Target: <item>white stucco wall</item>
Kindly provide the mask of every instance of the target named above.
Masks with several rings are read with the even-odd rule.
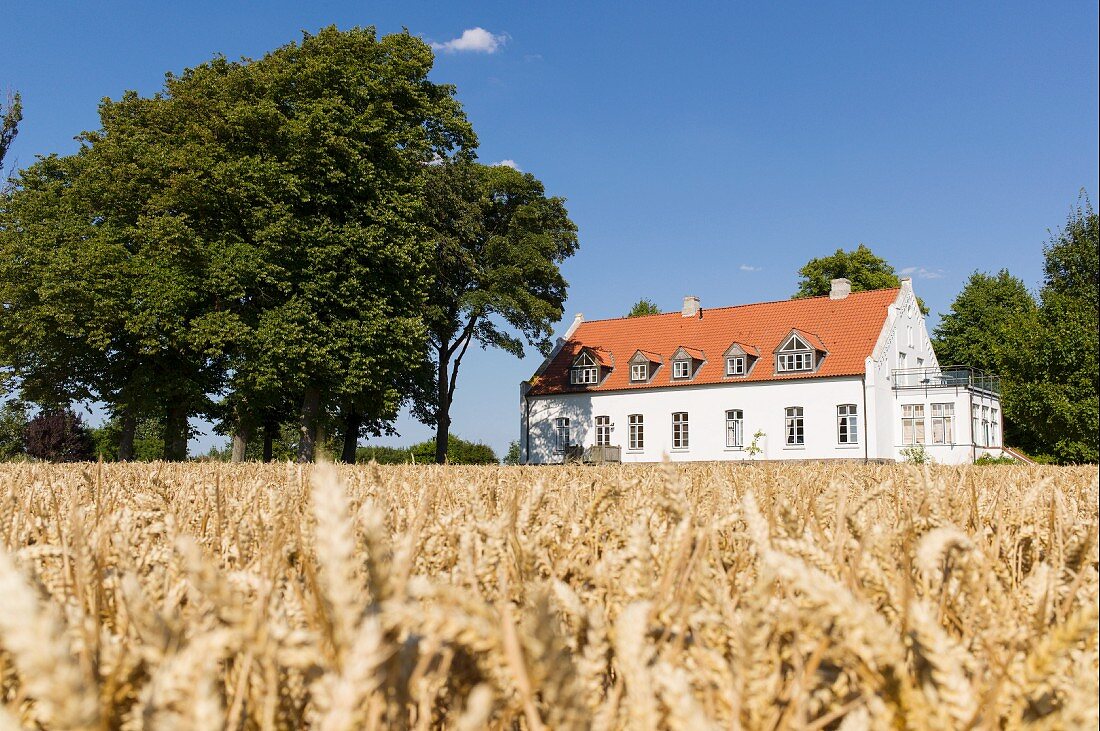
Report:
[[[758,430],[767,434],[757,444],[762,450],[755,459],[864,459],[863,381],[857,377],[752,383],[731,383],[649,389],[641,391],[578,393],[552,397],[532,397],[527,401],[530,412],[530,463],[561,462],[561,454],[554,454],[554,423],[558,417],[570,418],[571,442],[586,447],[595,444],[595,416],[609,416],[612,425],[611,444],[622,448],[622,462],[657,462],[667,456],[671,461],[748,460],[747,448]],[[860,442],[854,445],[838,445],[837,405],[855,403],[859,412]],[[785,407],[800,406],[804,409],[805,446],[789,448],[785,443]],[[744,417],[744,448],[726,448],[725,411],[740,408]],[[681,450],[672,448],[672,413],[687,412],[689,416],[689,448]],[[628,450],[628,415],[642,414],[645,431],[644,450]],[[526,448],[527,434],[521,432],[521,449]]]

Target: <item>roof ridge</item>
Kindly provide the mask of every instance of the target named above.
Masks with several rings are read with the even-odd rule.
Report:
[[[831,296],[827,294],[810,297],[778,299],[716,307],[700,307],[700,312],[735,309],[763,305],[783,303],[797,301],[809,301],[823,299],[827,299]],[[642,320],[652,318],[676,316],[682,316],[680,312],[672,311],[646,315],[626,316],[603,318],[582,321],[580,325],[626,320]],[[890,291],[899,291],[901,287],[892,287],[871,290],[853,291],[843,299]]]

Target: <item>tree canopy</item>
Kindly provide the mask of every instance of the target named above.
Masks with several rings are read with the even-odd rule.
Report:
[[[4,160],[11,145],[18,133],[18,126],[22,119],[22,103],[20,93],[12,92],[7,95],[6,103],[0,106],[0,171],[3,170]]]
[[[954,301],[949,312],[943,314],[934,334],[934,348],[940,363],[946,365],[966,365],[997,373],[1002,371],[1003,362],[1001,357],[1008,334],[1021,317],[1035,314],[1036,303],[1023,282],[1003,269],[995,275],[974,272]]]
[[[1100,286],[1100,227],[1096,213],[1087,198],[1072,211],[1064,227],[1053,234],[1045,249],[1044,284],[1040,292],[1038,309],[1021,314],[1014,322],[1005,344],[1003,360],[1006,378],[1004,398],[1005,409],[1022,435],[1021,447],[1069,463],[1100,461],[1097,426],[1100,421],[1100,367],[1097,350],[1097,333],[1100,328],[1100,304],[1097,297]]]
[[[331,423],[356,438],[361,429],[377,429],[394,418],[428,345],[422,313],[430,278],[422,212],[423,171],[428,163],[477,143],[451,87],[427,80],[434,60],[429,46],[405,32],[378,39],[373,28],[345,31],[328,28],[252,61],[219,58],[167,78],[164,91],[148,99],[131,92],[100,106],[101,129],[85,133],[77,155],[46,158],[22,172],[0,205],[0,300],[8,306],[0,326],[0,363],[16,380],[25,399],[52,407],[87,398],[102,400],[121,422],[120,457],[132,457],[134,431],[139,420],[154,415],[165,425],[164,457],[178,459],[186,455],[187,419],[194,414],[219,418],[245,442],[257,425],[268,428],[296,412],[300,424],[299,459],[310,459],[323,425]]]
[[[660,310],[656,303],[646,298],[642,298],[636,302],[626,316],[631,318],[635,317],[660,314]]]
[[[851,292],[857,292],[900,287],[901,282],[894,269],[886,260],[875,255],[868,246],[862,243],[855,249],[848,252],[839,247],[833,255],[812,259],[799,270],[800,282],[793,298],[803,298],[825,296],[830,293],[832,279],[847,278],[851,285]],[[923,314],[928,314],[928,308],[918,296],[918,304]]]
[[[568,216],[563,199],[546,195],[543,185],[534,176],[503,166],[484,166],[461,156],[425,168],[426,221],[431,252],[431,282],[425,314],[434,364],[433,384],[424,392],[418,412],[422,419],[437,426],[436,461],[443,462],[447,454],[450,410],[461,361],[471,343],[500,348],[519,357],[523,355],[525,342],[547,353],[553,324],[561,319],[567,286],[558,266],[577,249],[576,227]]]

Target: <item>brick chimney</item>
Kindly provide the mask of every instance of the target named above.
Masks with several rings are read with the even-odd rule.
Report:
[[[831,290],[829,296],[831,300],[841,300],[846,298],[851,292],[851,285],[850,280],[843,278],[840,278],[831,280]]]
[[[682,317],[687,318],[696,318],[700,316],[701,310],[699,297],[695,296],[685,296],[683,300]]]

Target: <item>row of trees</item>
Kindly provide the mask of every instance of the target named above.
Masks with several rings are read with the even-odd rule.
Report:
[[[429,81],[432,49],[407,33],[377,38],[373,29],[326,29],[250,62],[219,58],[168,79],[162,92],[148,99],[131,92],[100,104],[101,129],[81,134],[81,150],[70,156],[50,156],[21,171],[0,200],[0,377],[25,400],[51,412],[88,399],[104,403],[118,432],[118,458],[133,459],[139,426],[152,420],[162,427],[163,459],[185,458],[189,417],[204,416],[232,437],[233,459],[271,458],[289,423],[297,430],[296,458],[306,460],[335,436],[342,459],[352,461],[361,436],[387,432],[403,404],[437,428],[436,459],[447,455],[450,408],[462,359],[472,341],[522,355],[524,343],[547,348],[552,324],[560,319],[567,286],[557,266],[577,247],[576,231],[560,198],[548,197],[538,179],[509,168],[475,163],[476,136],[450,86]]]

